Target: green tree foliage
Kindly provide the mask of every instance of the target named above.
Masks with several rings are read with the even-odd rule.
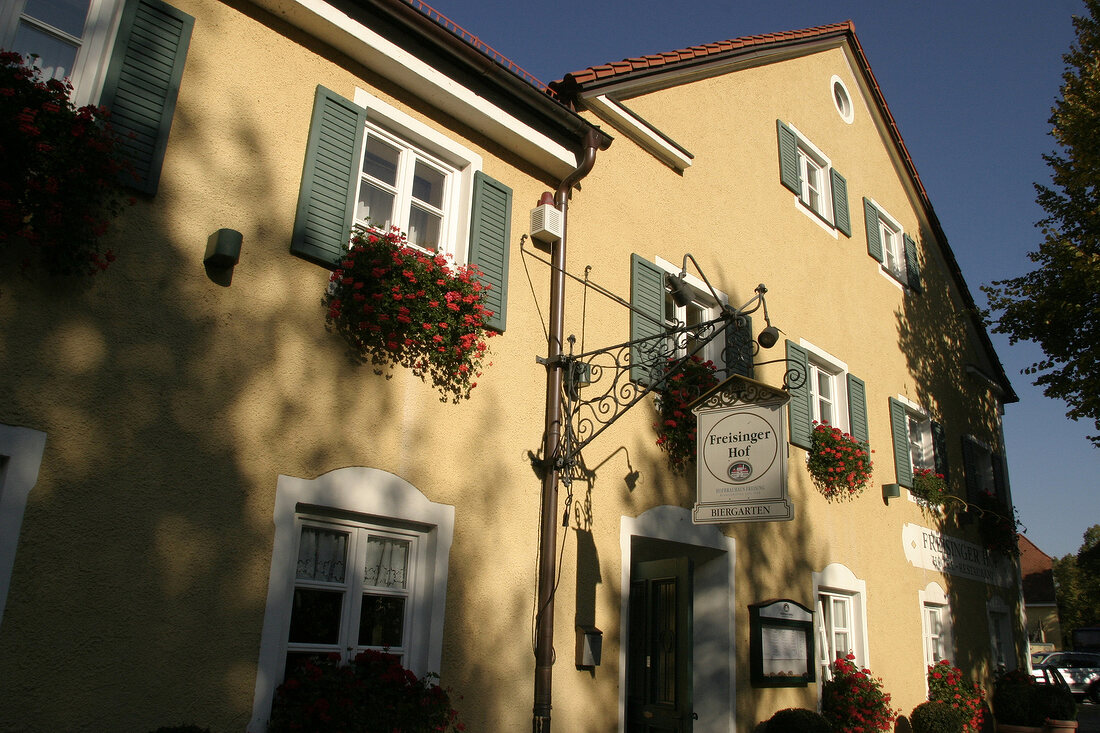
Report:
[[[1041,346],[1045,357],[1024,371],[1036,375],[1035,384],[1049,397],[1065,400],[1069,408],[1066,415],[1074,419],[1091,419],[1100,432],[1100,0],[1086,0],[1088,15],[1073,18],[1077,42],[1063,58],[1066,64],[1059,100],[1055,104],[1049,121],[1059,150],[1044,157],[1051,171],[1052,186],[1036,185],[1038,202],[1046,215],[1038,224],[1044,237],[1039,249],[1028,256],[1038,267],[1027,274],[984,287],[993,316],[993,331],[1008,335],[1012,344],[1019,340],[1033,341]],[[1089,436],[1094,445],[1100,446],[1100,434]]]
[[[1084,627],[1100,625],[1100,524],[1091,527],[1084,532],[1082,544],[1077,554],[1068,554],[1054,561],[1054,576],[1057,589],[1059,617],[1065,642],[1069,641],[1075,629]]]

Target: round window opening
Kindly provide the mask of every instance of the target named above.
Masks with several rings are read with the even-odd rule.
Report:
[[[838,112],[842,118],[847,123],[852,123],[854,116],[854,109],[848,92],[844,84],[837,76],[833,76],[831,82],[833,99]]]

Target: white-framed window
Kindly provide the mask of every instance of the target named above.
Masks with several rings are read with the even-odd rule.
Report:
[[[881,239],[884,256],[883,268],[899,282],[904,282],[906,277],[906,267],[903,242],[901,229],[885,218],[879,217],[879,234]]]
[[[942,660],[952,661],[954,657],[952,624],[948,599],[942,587],[937,582],[933,582],[917,593],[921,615],[925,667],[935,664]]]
[[[915,241],[895,217],[886,212],[884,208],[872,199],[865,197],[864,204],[868,254],[880,263],[880,271],[893,282],[904,289],[920,289],[920,275]]]
[[[994,670],[1009,671],[1016,669],[1017,665],[1017,657],[1015,644],[1014,627],[1010,609],[1007,603],[998,596],[994,596],[987,603],[987,615],[989,627],[992,658],[991,662]]]
[[[35,63],[49,79],[69,79],[74,86],[72,98],[77,107],[98,101],[104,74],[122,6],[122,0],[16,0],[0,9],[0,47],[26,55],[36,55]]]
[[[386,229],[395,226],[407,234],[410,243],[428,251],[451,255],[458,264],[467,262],[471,203],[475,172],[482,168],[482,157],[364,90],[356,89],[354,102],[367,110],[367,118],[354,216],[356,223]]]
[[[835,238],[839,232],[851,237],[851,231],[846,179],[837,171],[828,157],[793,125],[777,119],[780,163],[780,180],[783,185],[795,194],[796,206],[810,217]],[[840,102],[834,86],[834,101]],[[841,83],[842,96],[846,99],[846,91]]]
[[[830,80],[830,86],[834,103],[839,115],[847,124],[851,124],[854,120],[854,108],[846,86],[839,76],[833,75]]]
[[[715,291],[719,298],[717,302],[704,281],[689,274],[684,278],[692,294],[692,301],[682,306],[677,304],[672,297],[670,288],[666,281],[664,288],[663,322],[666,329],[676,329],[684,326],[695,327],[720,316],[722,306],[728,302],[728,297],[720,291]],[[701,342],[701,337],[708,334],[689,331],[686,336],[678,335],[675,339],[675,343],[669,342],[670,349],[678,357],[694,352],[702,359],[712,361],[719,370],[724,369],[723,350],[726,341],[720,336],[710,341],[701,351],[697,351]],[[680,268],[657,256],[655,261],[658,267],[672,275],[679,275]]]
[[[849,430],[849,417],[846,375],[848,371],[847,365],[826,352],[803,339],[799,343],[807,352],[808,367],[807,384],[809,389],[811,404],[811,419],[819,423],[825,423],[843,430]]]
[[[377,469],[357,467],[336,470],[312,480],[279,475],[274,510],[275,534],[250,730],[265,730],[274,692],[289,665],[310,654],[335,652],[350,658],[363,649],[387,649],[401,656],[403,664],[419,676],[440,670],[449,557],[454,531],[454,507],[429,501],[418,489],[393,474]]]
[[[28,496],[37,480],[46,442],[46,434],[29,428],[0,424],[0,623],[2,623],[24,513]]]
[[[856,577],[852,571],[842,564],[832,563],[819,573],[812,573],[813,590],[815,601],[815,621],[818,645],[818,662],[823,679],[831,678],[830,664],[836,659],[851,653],[857,666],[866,667],[870,666],[867,638],[867,622],[866,618],[867,598],[866,582]]]
[[[306,515],[301,517],[294,592],[287,643],[287,671],[299,660],[318,654],[339,653],[345,662],[366,649],[385,650],[405,664],[408,652],[420,640],[412,618],[416,600],[417,568],[423,563],[420,554],[424,533],[375,523],[330,519],[322,516]]]
[[[932,421],[926,415],[910,412],[907,415],[907,431],[911,462],[914,469],[931,470],[936,469],[932,432]]]

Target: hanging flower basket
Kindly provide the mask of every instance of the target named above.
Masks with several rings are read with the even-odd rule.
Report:
[[[466,400],[477,383],[487,351],[487,339],[496,334],[484,325],[491,313],[483,304],[488,285],[481,284],[476,266],[456,266],[443,254],[432,255],[408,244],[405,235],[395,228],[387,232],[371,229],[353,231],[350,250],[331,277],[329,287],[323,298],[329,326],[345,338],[357,358],[380,367],[404,366],[437,387],[444,401]]]
[[[52,275],[93,274],[106,269],[115,258],[112,251],[103,249],[100,240],[107,230],[111,219],[120,213],[126,201],[135,202],[124,194],[119,179],[130,167],[118,154],[114,135],[106,121],[106,112],[90,105],[77,109],[70,101],[71,83],[46,78],[17,53],[0,51],[0,238],[0,247],[15,237],[25,241],[35,253],[40,265]],[[30,256],[23,261],[26,268],[33,264]]]
[[[809,454],[808,467],[812,480],[824,496],[830,501],[847,500],[859,495],[871,481],[873,464],[868,446],[838,428],[815,422],[811,437],[811,448]]]
[[[916,469],[913,473],[913,487],[911,492],[915,497],[929,506],[942,506],[949,496],[944,475],[936,473],[930,469]]]
[[[668,454],[669,467],[676,473],[683,473],[694,460],[696,453],[696,417],[687,407],[700,396],[719,382],[713,361],[704,361],[695,355],[684,361],[679,370],[663,382],[665,388],[658,390],[656,404],[658,412],[658,421],[654,426],[657,432],[657,445]],[[666,366],[666,376],[679,360],[671,358]]]

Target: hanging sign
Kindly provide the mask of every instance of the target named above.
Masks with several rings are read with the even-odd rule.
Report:
[[[697,419],[697,502],[692,516],[695,524],[767,521],[784,521],[793,519],[793,508],[788,499],[786,478],[787,456],[785,404],[791,399],[786,391],[735,374],[701,397],[691,408]]]

